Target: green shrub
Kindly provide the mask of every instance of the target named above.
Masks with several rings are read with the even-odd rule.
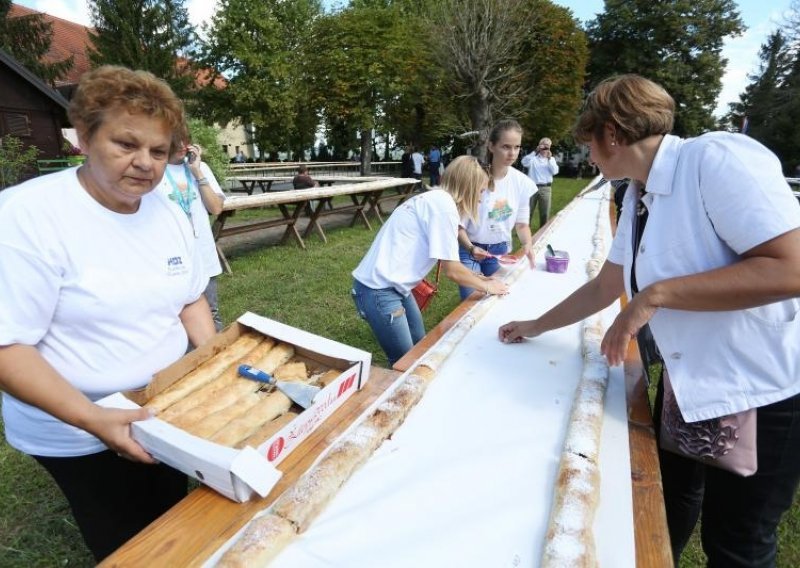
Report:
[[[36,160],[40,150],[34,146],[30,146],[26,148],[20,139],[10,135],[0,138],[0,189],[14,185],[20,181],[20,177],[27,171],[35,171]]]
[[[218,182],[223,186],[225,178],[229,176],[229,163],[227,155],[222,150],[222,148],[218,141],[218,135],[219,131],[216,127],[209,125],[198,119],[192,118],[188,120],[188,124],[193,144],[198,144],[202,150],[202,160],[208,164]]]

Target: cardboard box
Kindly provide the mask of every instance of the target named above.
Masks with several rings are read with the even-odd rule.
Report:
[[[144,389],[111,395],[97,402],[107,407],[136,408],[230,345],[248,328],[293,345],[299,359],[318,363],[321,367],[340,370],[341,374],[315,397],[313,405],[301,413],[295,419],[257,448],[235,449],[219,445],[193,435],[157,418],[132,423],[132,437],[157,459],[195,478],[229,498],[239,502],[247,501],[256,493],[265,497],[282,475],[275,467],[280,462],[328,417],[368,381],[371,362],[370,353],[324,338],[248,312],[206,345],[190,353],[155,375],[152,382]]]

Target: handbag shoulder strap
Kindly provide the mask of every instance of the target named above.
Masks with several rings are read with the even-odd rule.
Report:
[[[439,260],[437,262],[437,266],[435,279],[435,283],[438,288],[438,286],[440,278],[440,274],[442,262],[443,261]]]

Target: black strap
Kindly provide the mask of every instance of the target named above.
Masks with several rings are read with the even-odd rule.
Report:
[[[635,206],[632,234],[633,242],[633,257],[631,269],[631,276],[630,280],[632,293],[636,295],[639,291],[636,279],[636,272],[635,270],[638,251],[649,214],[648,210],[643,201],[643,197],[646,193],[645,189],[641,187]]]
[[[641,188],[635,205],[636,209],[633,216],[632,238],[633,244],[633,256],[630,283],[633,296],[639,292],[638,286],[636,280],[636,274],[635,270],[638,251],[649,214],[648,210],[642,199],[646,192],[644,188]],[[637,335],[637,343],[639,350],[641,359],[646,369],[656,363],[664,363],[648,324],[646,324],[639,331]],[[645,374],[649,378],[649,372]]]

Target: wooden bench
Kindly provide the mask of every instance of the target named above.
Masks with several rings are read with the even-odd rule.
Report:
[[[301,190],[293,190],[230,198],[225,201],[222,211],[213,223],[212,230],[219,256],[225,270],[230,274],[231,268],[219,245],[219,240],[223,237],[257,231],[263,229],[284,226],[285,230],[280,242],[284,243],[292,236],[299,246],[305,250],[305,239],[315,230],[323,242],[328,242],[319,220],[323,217],[339,213],[353,213],[350,227],[360,220],[367,228],[372,229],[367,214],[373,213],[380,223],[384,222],[378,205],[386,198],[383,193],[388,190],[395,190],[394,194],[388,195],[400,203],[410,196],[418,180],[401,178],[381,178],[374,181],[345,184],[332,187],[319,187]],[[277,206],[282,214],[280,218],[253,221],[234,226],[226,226],[227,221],[239,210],[268,207]],[[298,220],[305,211],[310,216],[309,223],[302,237],[296,226]],[[344,205],[335,205],[333,199],[340,196],[349,196],[352,203]]]
[[[39,175],[60,171],[78,164],[67,158],[61,159],[49,159],[37,160],[37,166]]]

